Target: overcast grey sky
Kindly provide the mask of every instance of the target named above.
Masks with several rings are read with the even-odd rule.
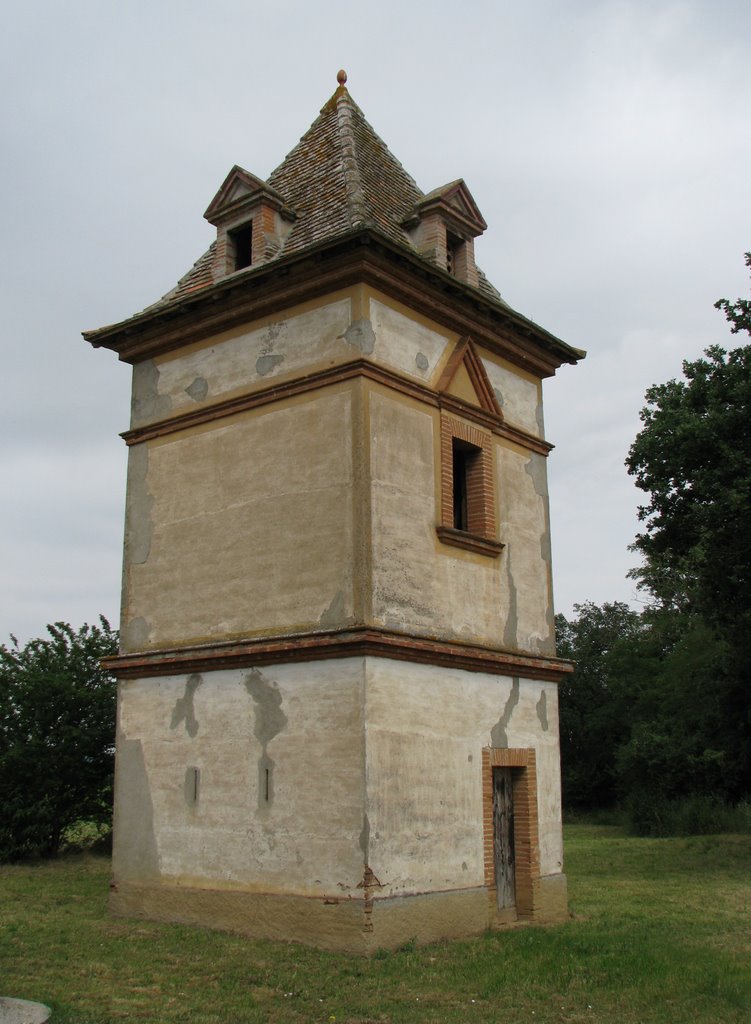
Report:
[[[126,449],[117,434],[128,426],[130,368],[106,350],[93,351],[79,333],[137,312],[169,289],[207,247],[213,234],[201,214],[234,162],[265,178],[293,146],[335,88],[338,67],[347,68],[350,92],[373,126],[425,191],[463,176],[490,226],[477,245],[478,262],[510,304],[589,356],[546,382],[546,432],[556,447],[549,460],[556,606],[568,614],[574,602],[637,599],[627,578],[639,496],[623,466],[647,386],[679,375],[682,358],[696,358],[708,344],[738,345],[712,302],[749,294],[742,253],[751,248],[748,40],[751,36],[750,0],[568,0],[395,2],[195,0],[34,1],[7,7],[0,50],[3,366],[0,639],[40,635],[48,621],[92,622],[100,611],[117,622]]]

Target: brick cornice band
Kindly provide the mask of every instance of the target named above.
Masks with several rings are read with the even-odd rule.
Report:
[[[191,673],[278,663],[366,656],[408,661],[470,671],[559,682],[573,667],[570,662],[555,658],[529,656],[496,648],[431,639],[374,628],[310,633],[182,647],[151,652],[137,652],[104,659],[103,666],[121,678],[133,678]]]
[[[479,408],[450,396],[440,395],[428,387],[404,377],[364,359],[358,359],[335,367],[276,384],[123,432],[121,436],[129,446],[289,398],[358,377],[363,377],[435,407],[446,408],[489,429],[495,434],[547,457],[554,446],[541,439],[509,425]]]

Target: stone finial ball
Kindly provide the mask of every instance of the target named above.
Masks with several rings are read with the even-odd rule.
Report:
[[[346,70],[342,69],[337,72],[337,80],[339,84],[343,86],[347,80],[347,75]]]

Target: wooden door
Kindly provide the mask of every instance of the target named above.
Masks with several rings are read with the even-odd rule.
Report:
[[[507,767],[494,767],[493,772],[493,836],[495,873],[498,909],[515,907],[514,828],[512,769]]]

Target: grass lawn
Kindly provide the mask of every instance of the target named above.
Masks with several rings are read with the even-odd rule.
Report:
[[[128,1021],[156,1024],[245,1024],[251,1022],[322,1022],[326,1024],[374,1024],[564,1022],[631,1024],[638,1022],[745,1022],[751,1021],[751,836],[706,836],[684,839],[628,839],[615,827],[575,825],[565,831],[572,920],[563,926],[497,932],[469,941],[406,949],[365,960],[202,930],[109,918],[105,908],[110,865],[106,859],[83,855],[37,865],[0,867],[0,995],[41,1001],[53,1006],[52,1024],[111,1024]]]

